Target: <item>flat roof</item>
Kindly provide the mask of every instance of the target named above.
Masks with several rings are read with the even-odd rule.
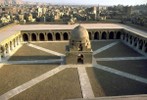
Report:
[[[70,25],[60,25],[54,24],[56,25],[50,24],[33,24],[29,25],[13,25],[6,27],[5,28],[0,30],[0,42],[4,41],[4,40],[20,31],[38,30],[67,30],[65,29],[69,30],[73,29],[78,25],[79,25],[79,24]],[[89,24],[80,24],[87,29],[123,29],[127,30],[136,34],[144,37],[147,38],[147,32],[137,29],[136,29],[132,27],[121,24],[109,23],[93,23],[95,24],[91,23],[92,24],[87,23]]]

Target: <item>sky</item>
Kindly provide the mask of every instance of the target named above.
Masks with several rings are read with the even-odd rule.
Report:
[[[53,4],[77,4],[82,5],[80,4],[85,5],[119,5],[117,4],[126,5],[136,5],[143,4],[147,4],[147,0],[25,0],[23,1],[28,1],[37,2],[35,1],[40,2],[45,2]]]

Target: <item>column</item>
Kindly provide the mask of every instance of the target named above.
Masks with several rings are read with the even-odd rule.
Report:
[[[117,32],[114,32],[114,37],[112,38],[116,39]]]
[[[55,33],[54,32],[52,33],[53,41],[56,41],[55,37]]]
[[[39,34],[36,34],[37,41],[41,41],[40,40]]]
[[[142,50],[145,54],[145,48],[146,50],[145,44],[144,42]]]
[[[137,41],[137,45],[136,47],[139,51],[139,41]]]
[[[30,35],[32,34],[28,35],[28,39],[29,37],[28,41],[32,41],[32,35]],[[20,39],[20,41],[21,41],[21,40]]]
[[[9,45],[8,47],[8,55],[11,51]]]
[[[17,47],[17,39],[15,39],[15,47]]]
[[[6,49],[4,49],[3,56],[6,57],[7,53],[6,54]]]
[[[94,40],[94,32],[91,32],[91,40]]]
[[[134,38],[132,36],[132,46],[134,46]]]
[[[123,40],[123,35],[121,33],[120,39]]]
[[[99,40],[103,39],[102,38],[102,35],[99,31]]]
[[[44,35],[45,41],[49,41],[48,40],[46,32]]]
[[[63,34],[62,33],[58,33],[60,34],[60,41],[63,41]]]

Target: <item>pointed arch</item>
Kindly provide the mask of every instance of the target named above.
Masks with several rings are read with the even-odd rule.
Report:
[[[13,47],[13,42],[11,40],[10,42],[10,50],[14,49],[13,48],[12,45]]]
[[[7,54],[9,51],[9,49],[8,44],[5,44],[5,49]]]
[[[111,31],[109,34],[109,39],[114,39],[114,32]]]
[[[116,35],[116,39],[120,39],[121,37],[121,32],[119,30]]]
[[[147,53],[147,42],[145,45],[145,53]]]
[[[103,32],[102,35],[102,39],[107,39],[107,35],[106,32]]]
[[[28,41],[29,39],[27,34],[23,34],[23,41]]]
[[[32,41],[37,41],[37,37],[35,33],[31,33],[33,34],[31,35]]]
[[[53,41],[53,35],[50,33],[48,33],[47,38],[48,36],[48,41]]]
[[[137,44],[137,37],[135,37],[134,40],[134,45],[136,48]]]
[[[56,33],[55,38],[56,36],[56,40],[61,40],[61,37],[59,33]]]
[[[94,34],[94,40],[99,40],[99,34],[100,33],[96,32]]]
[[[40,33],[39,35],[40,41],[45,41],[45,37],[43,33]]]
[[[67,32],[66,31],[63,35],[63,40],[69,40],[69,37]]]
[[[139,43],[139,49],[142,50],[143,46],[143,40],[140,40]]]

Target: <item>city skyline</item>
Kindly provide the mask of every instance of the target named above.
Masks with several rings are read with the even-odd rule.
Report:
[[[49,0],[39,0],[36,2],[41,2],[55,4],[64,4],[77,5],[77,4],[82,5],[119,5],[117,4],[124,5],[134,5],[147,4],[147,0],[130,0],[132,1],[124,0],[114,0],[116,1],[112,0],[95,0],[89,1],[91,0],[85,0],[84,2],[82,1],[76,0],[72,1],[68,0],[59,0],[61,1],[57,0],[53,0],[55,1]],[[25,1],[34,2],[34,0],[22,0]]]

